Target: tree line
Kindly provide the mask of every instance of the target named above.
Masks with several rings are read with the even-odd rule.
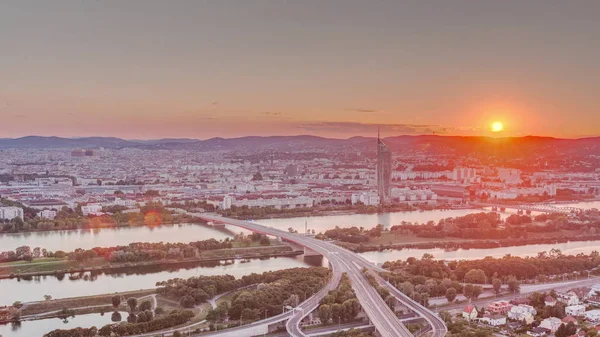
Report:
[[[346,322],[355,319],[361,310],[361,306],[352,288],[350,280],[345,272],[343,273],[339,284],[337,288],[329,291],[329,292],[320,302],[318,309],[318,314],[322,324],[327,324],[331,321],[336,322],[342,321]]]

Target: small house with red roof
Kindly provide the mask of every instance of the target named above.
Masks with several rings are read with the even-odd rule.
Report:
[[[463,309],[462,315],[465,319],[472,320],[478,317],[478,312],[476,308],[473,305],[469,304]]]

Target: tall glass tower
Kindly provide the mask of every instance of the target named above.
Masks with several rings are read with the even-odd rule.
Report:
[[[391,186],[392,164],[391,152],[388,146],[381,140],[378,131],[377,146],[377,188],[379,199],[380,204],[389,204],[391,200]]]

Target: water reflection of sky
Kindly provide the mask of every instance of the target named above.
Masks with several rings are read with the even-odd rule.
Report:
[[[371,261],[377,263],[383,263],[387,261],[404,260],[410,257],[421,258],[425,253],[432,254],[435,259],[454,260],[460,260],[465,259],[469,260],[476,259],[480,259],[488,256],[497,258],[501,258],[507,254],[524,257],[529,256],[537,256],[537,253],[553,249],[560,249],[564,254],[573,255],[581,253],[589,254],[593,251],[600,251],[600,241],[584,241],[582,242],[571,242],[552,244],[539,244],[523,246],[518,246],[482,249],[459,249],[455,251],[446,251],[443,249],[418,249],[388,250],[381,252],[367,252],[360,254]]]
[[[40,247],[53,251],[57,250],[72,251],[78,248],[88,249],[96,247],[107,247],[121,245],[126,245],[133,242],[186,242],[204,240],[212,238],[220,240],[245,231],[235,226],[227,226],[223,228],[215,228],[192,224],[184,224],[182,225],[166,225],[155,227],[145,227],[147,226],[109,228],[90,230],[77,230],[34,232],[10,234],[0,234],[0,251],[13,250],[20,246]],[[369,228],[382,224],[387,227],[398,224],[403,221],[423,223],[431,220],[436,222],[444,218],[460,216],[476,212],[480,212],[483,210],[434,210],[422,212],[399,212],[379,214],[357,214],[279,219],[256,220],[259,223],[279,229],[286,230],[291,227],[303,233],[306,222],[309,229],[315,229],[318,233],[335,227],[354,226]]]
[[[253,273],[261,273],[268,271],[299,267],[307,267],[313,265],[320,265],[327,266],[327,260],[322,258],[297,256],[265,259],[253,259],[246,263],[242,263],[238,260],[229,265],[221,265],[214,267],[204,267],[200,266],[157,271],[144,269],[132,270],[127,273],[119,272],[106,274],[102,273],[90,277],[90,273],[86,273],[86,278],[71,279],[68,275],[61,279],[54,276],[45,276],[35,277],[28,280],[8,279],[0,280],[0,306],[13,303],[15,301],[37,301],[42,300],[44,295],[48,294],[55,298],[61,298],[110,293],[154,288],[158,282],[174,278],[186,278],[202,275],[221,275],[228,274],[239,277]]]
[[[37,337],[56,329],[70,329],[78,327],[88,328],[94,326],[98,328],[111,323],[111,312],[102,315],[98,313],[82,315],[78,315],[74,317],[70,317],[65,320],[56,318],[32,321],[24,321],[19,324],[10,324],[0,325],[0,336],[7,337]],[[122,319],[126,319],[128,312],[121,312]]]

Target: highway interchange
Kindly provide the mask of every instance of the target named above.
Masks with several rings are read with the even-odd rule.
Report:
[[[326,296],[329,291],[336,288],[343,273],[347,273],[352,283],[353,288],[362,307],[371,322],[382,337],[400,337],[413,336],[391,309],[386,304],[375,289],[363,275],[364,267],[376,276],[380,285],[388,289],[392,295],[396,297],[398,301],[422,317],[429,323],[434,337],[440,337],[446,335],[447,329],[443,320],[428,309],[413,301],[381,278],[374,272],[382,270],[359,255],[342,248],[331,243],[300,234],[292,233],[246,221],[227,218],[216,215],[203,213],[188,213],[204,220],[232,225],[259,233],[281,238],[308,248],[324,256],[329,260],[333,275],[329,282],[321,290],[297,307],[286,321],[286,328],[291,337],[297,337],[307,336],[300,328],[300,321],[317,308],[321,299]]]

